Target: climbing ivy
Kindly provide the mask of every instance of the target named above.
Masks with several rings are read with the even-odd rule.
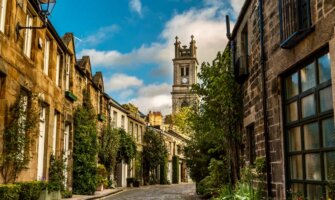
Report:
[[[20,94],[12,106],[10,106],[8,115],[7,116],[5,124],[5,128],[3,138],[3,147],[0,164],[1,174],[4,180],[4,183],[11,183],[15,182],[17,177],[22,170],[26,169],[30,160],[29,149],[30,151],[30,143],[32,142],[35,135],[33,134],[34,130],[37,126],[38,122],[38,111],[36,107],[33,103],[37,103],[35,96],[31,95],[27,96],[27,95]]]
[[[128,135],[124,129],[118,129],[118,132],[120,140],[119,148],[117,154],[117,161],[120,162],[123,160],[128,164],[129,164],[132,159],[135,158],[136,154],[136,144],[133,138],[129,134]]]

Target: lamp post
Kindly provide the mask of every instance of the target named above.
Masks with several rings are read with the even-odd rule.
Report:
[[[19,35],[20,30],[25,29],[43,29],[47,27],[47,23],[48,17],[51,13],[53,10],[56,3],[56,0],[36,0],[38,4],[39,8],[39,13],[43,20],[43,25],[41,26],[35,27],[37,26],[27,26],[29,27],[22,26],[18,23],[16,27],[16,31],[17,35]]]

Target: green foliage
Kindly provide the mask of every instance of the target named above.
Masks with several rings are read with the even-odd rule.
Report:
[[[177,184],[179,183],[179,160],[178,156],[174,155],[172,158],[172,183]]]
[[[91,195],[95,192],[97,184],[97,169],[97,153],[98,155],[97,146],[97,134],[96,119],[94,110],[91,103],[90,103],[88,94],[85,91],[83,106],[76,109],[74,116],[74,145],[73,152],[73,192],[76,194],[86,194]]]
[[[101,136],[99,138],[99,152],[98,156],[99,158],[99,162],[104,165],[108,173],[108,175],[112,173],[113,169],[116,164],[116,159],[118,151],[120,144],[120,136],[119,131],[118,129],[114,129],[109,126],[104,126],[101,132]]]
[[[65,165],[66,159],[62,156],[59,158],[57,158],[53,155],[51,155],[50,158],[49,178],[48,187],[48,191],[52,192],[53,191],[63,191],[64,189],[64,185],[65,177],[64,172],[66,171],[66,167]]]
[[[166,156],[160,164],[160,184],[169,184],[167,179],[168,167],[168,157]]]
[[[185,149],[185,155],[187,159],[187,164],[190,169],[190,176],[197,183],[209,175],[209,171],[208,167],[212,159],[226,163],[227,167],[221,172],[229,177],[227,182],[234,182],[238,176],[238,168],[239,164],[237,151],[241,136],[239,128],[242,117],[242,104],[240,96],[240,89],[238,85],[235,81],[233,71],[231,65],[231,56],[228,48],[223,54],[219,53],[211,66],[209,63],[203,63],[198,77],[202,80],[197,84],[193,85],[192,91],[199,96],[201,100],[199,108],[192,108],[186,116],[188,125],[192,130],[191,139]]]
[[[173,123],[172,116],[173,115],[166,115],[164,119],[164,124],[172,124]]]
[[[47,185],[45,182],[38,181],[34,181],[32,182],[26,182],[18,183],[17,186],[18,184],[20,188],[19,193],[19,199],[22,200],[38,200],[42,191],[46,189]]]
[[[143,173],[142,168],[142,154],[141,152],[137,152],[136,154],[135,163],[135,176],[136,180],[142,180],[142,171]]]
[[[20,186],[16,184],[17,185],[11,184],[7,184],[3,185],[0,185],[0,199],[3,200],[19,200],[20,194]]]
[[[97,169],[97,181],[98,185],[104,184],[102,185],[107,186],[108,184],[107,176],[109,175],[109,174],[106,169],[104,165],[100,164],[98,164]]]
[[[118,129],[119,136],[120,140],[120,144],[119,147],[117,154],[117,158],[118,162],[121,162],[123,159],[128,165],[132,159],[135,158],[136,154],[136,144],[133,138],[133,137],[126,133],[124,129]]]
[[[143,137],[144,142],[143,153],[143,171],[146,183],[148,181],[152,183],[157,183],[156,169],[164,160],[167,155],[167,151],[164,145],[164,140],[160,137],[159,133],[149,128],[145,131],[144,138]],[[151,175],[151,177],[148,176]]]
[[[221,160],[217,160],[213,158],[212,158],[208,167],[210,180],[212,187],[218,188],[222,186],[224,184],[228,182],[228,177],[227,170],[228,172],[227,162]]]
[[[197,194],[202,195],[206,198],[207,198],[211,197],[212,193],[212,188],[211,177],[207,176],[198,183],[196,189]]]
[[[6,124],[3,136],[3,142],[4,140],[3,148],[0,165],[1,173],[5,183],[14,183],[18,175],[22,170],[26,169],[28,164],[30,160],[29,151],[29,147],[32,140],[34,136],[32,133],[38,123],[38,112],[29,100],[24,96],[21,93],[9,110],[9,114],[6,119]]]
[[[177,126],[182,133],[188,135],[190,135],[192,131],[192,128],[188,117],[191,113],[192,112],[191,107],[182,107],[177,114],[174,115],[172,119],[173,121],[173,125]]]
[[[134,105],[130,103],[126,104],[124,104],[121,106],[132,113],[137,114],[138,112],[138,108]]]
[[[68,190],[66,190],[62,191],[61,195],[62,193],[62,198],[72,198],[72,191]]]

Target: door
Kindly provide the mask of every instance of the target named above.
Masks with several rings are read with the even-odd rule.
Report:
[[[37,174],[37,180],[43,180],[44,159],[45,140],[46,128],[46,108],[44,107],[41,108],[40,117],[40,129],[39,133],[38,150],[38,157]]]

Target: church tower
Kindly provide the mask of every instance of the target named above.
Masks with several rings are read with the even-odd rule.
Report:
[[[193,84],[197,83],[197,72],[198,62],[196,54],[197,46],[196,48],[195,43],[194,36],[192,34],[189,48],[185,45],[181,47],[181,43],[178,39],[178,37],[175,38],[176,42],[174,43],[175,47],[175,58],[173,59],[174,71],[173,83],[172,90],[171,95],[172,93],[172,115],[176,114],[180,109],[181,107],[185,107],[195,105],[198,103],[198,99],[197,95],[191,93],[191,88]]]

